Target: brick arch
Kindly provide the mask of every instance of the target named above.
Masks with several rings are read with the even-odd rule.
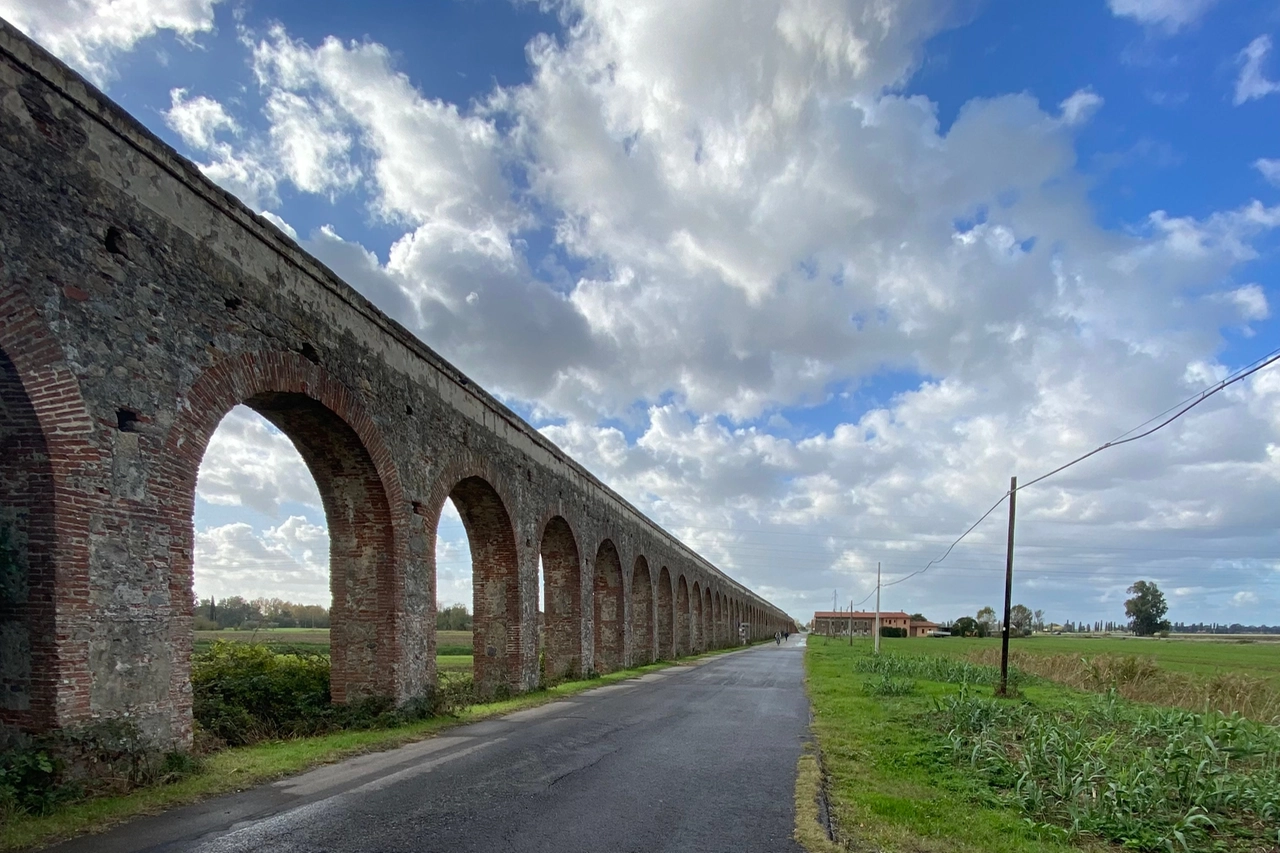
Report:
[[[660,570],[657,586],[656,604],[657,638],[657,654],[659,659],[670,660],[675,658],[674,635],[675,612],[673,599],[674,591],[670,570],[664,565]]]
[[[624,663],[625,613],[625,592],[620,555],[613,540],[605,538],[599,545],[593,563],[593,610],[594,668],[596,672],[605,673],[621,669]]]
[[[714,638],[714,625],[712,595],[708,586],[704,584],[702,591],[701,624],[703,649],[710,649],[715,647]]]
[[[189,736],[190,716],[189,670],[191,649],[193,521],[197,473],[209,441],[222,418],[240,403],[253,409],[290,437],[312,474],[322,499],[330,536],[331,636],[331,695],[335,703],[373,694],[402,698],[406,681],[415,675],[403,671],[399,618],[407,563],[408,506],[391,454],[356,394],[320,366],[292,352],[264,352],[228,357],[204,372],[182,393],[148,488],[169,544],[170,641],[175,654],[170,694],[178,730]]]
[[[702,588],[700,582],[695,580],[690,588],[690,648],[694,653],[706,650],[705,623],[705,616],[703,604]]]
[[[718,648],[725,646],[725,637],[722,596],[718,588],[713,592],[712,599],[712,646]]]
[[[540,538],[540,554],[542,565],[545,601],[542,634],[543,670],[544,679],[554,681],[580,673],[582,656],[581,555],[570,524],[563,516],[555,515],[543,526]]]
[[[26,642],[21,660],[8,660],[0,687],[0,726],[35,732],[53,729],[90,716],[92,681],[88,665],[90,655],[87,625],[90,615],[88,525],[91,499],[69,485],[92,477],[104,460],[94,441],[95,426],[83,401],[78,381],[67,366],[61,348],[26,294],[8,285],[0,289],[0,524],[4,525],[16,570],[0,600],[0,622],[10,643]]]
[[[654,604],[654,588],[647,559],[642,554],[635,558],[632,574],[631,591],[632,649],[632,665],[638,665],[648,663],[655,659]]]
[[[675,657],[685,656],[691,653],[692,645],[691,622],[691,602],[688,581],[682,572],[676,581],[675,594]]]

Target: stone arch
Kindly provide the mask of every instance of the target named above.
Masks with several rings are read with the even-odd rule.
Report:
[[[555,681],[580,674],[582,658],[581,556],[570,525],[563,517],[556,515],[546,525],[541,536],[540,549],[544,579],[544,612],[542,634],[543,680]]]
[[[708,586],[704,586],[702,592],[701,623],[704,650],[715,648],[713,606],[712,594]]]
[[[597,550],[593,574],[593,606],[594,670],[602,674],[620,669],[624,664],[625,610],[625,592],[620,558],[616,547],[611,539],[605,539]]]
[[[56,679],[52,677],[55,631],[53,602],[56,590],[52,557],[57,543],[54,522],[55,502],[51,459],[39,419],[16,368],[5,353],[0,350],[0,651],[4,654],[0,672],[0,724],[26,731],[35,731],[50,717],[56,702]]]
[[[196,476],[210,438],[225,415],[238,403],[252,408],[288,436],[298,450],[316,482],[329,528],[331,607],[331,697],[339,703],[363,696],[380,695],[402,699],[423,686],[425,640],[412,656],[417,672],[406,672],[406,648],[400,635],[406,555],[407,503],[390,453],[356,394],[313,362],[294,353],[249,353],[224,360],[205,372],[183,393],[150,488],[161,524],[166,526],[169,545],[170,641],[175,662],[171,683],[178,723],[189,737],[190,714],[189,675],[191,646],[193,521]]]
[[[631,589],[631,610],[633,646],[632,665],[640,665],[651,662],[655,658],[654,607],[654,590],[647,560],[642,554],[636,557],[633,569]]]
[[[693,652],[705,651],[706,645],[704,613],[702,591],[700,582],[695,580],[690,589],[690,647]]]
[[[487,698],[506,690],[518,690],[521,686],[521,655],[522,621],[517,547],[514,528],[507,503],[487,477],[472,475],[457,481],[446,495],[456,508],[466,531],[472,562],[473,684],[476,695]],[[433,534],[430,552],[433,562],[435,550]],[[438,508],[433,516],[438,520],[440,512]]]
[[[725,634],[723,620],[723,610],[722,597],[718,589],[713,592],[712,603],[712,625],[713,627],[712,644],[714,648],[719,648],[725,646]]]
[[[35,732],[51,730],[90,716],[93,679],[90,671],[89,516],[92,508],[82,491],[68,487],[71,481],[91,481],[103,458],[94,441],[95,427],[82,398],[78,381],[67,367],[61,348],[25,293],[7,286],[0,290],[0,458],[0,527],[5,533],[10,570],[0,581],[0,640],[7,652],[0,674],[0,727]]]
[[[691,622],[691,601],[689,593],[689,587],[685,577],[682,573],[678,579],[676,587],[675,604],[675,657],[690,655],[692,647]]]
[[[657,652],[659,659],[671,660],[675,658],[674,634],[675,616],[673,597],[673,583],[669,569],[664,565],[660,571],[657,588]]]

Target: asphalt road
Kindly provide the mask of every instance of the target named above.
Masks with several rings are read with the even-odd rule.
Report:
[[[772,644],[665,670],[498,719],[452,729],[444,735],[396,750],[358,758],[255,789],[148,818],[53,848],[61,853],[133,853],[137,851],[323,853],[468,853],[472,851],[666,851],[801,852],[793,839],[795,770],[808,725],[808,706],[802,684],[802,638],[779,648]]]

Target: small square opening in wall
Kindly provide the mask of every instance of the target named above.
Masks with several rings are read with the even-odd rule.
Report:
[[[117,410],[117,417],[118,429],[122,432],[136,432],[138,429],[139,416],[137,412],[127,409],[122,408]]]

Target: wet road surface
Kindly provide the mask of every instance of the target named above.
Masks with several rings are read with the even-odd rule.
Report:
[[[795,768],[807,731],[808,707],[802,684],[802,637],[782,646],[768,645],[654,673],[498,719],[463,726],[421,743],[320,768],[280,782],[133,822],[102,835],[83,838],[52,848],[60,853],[240,853],[253,850],[280,853],[468,853],[472,851],[669,851],[800,852],[793,838]]]

